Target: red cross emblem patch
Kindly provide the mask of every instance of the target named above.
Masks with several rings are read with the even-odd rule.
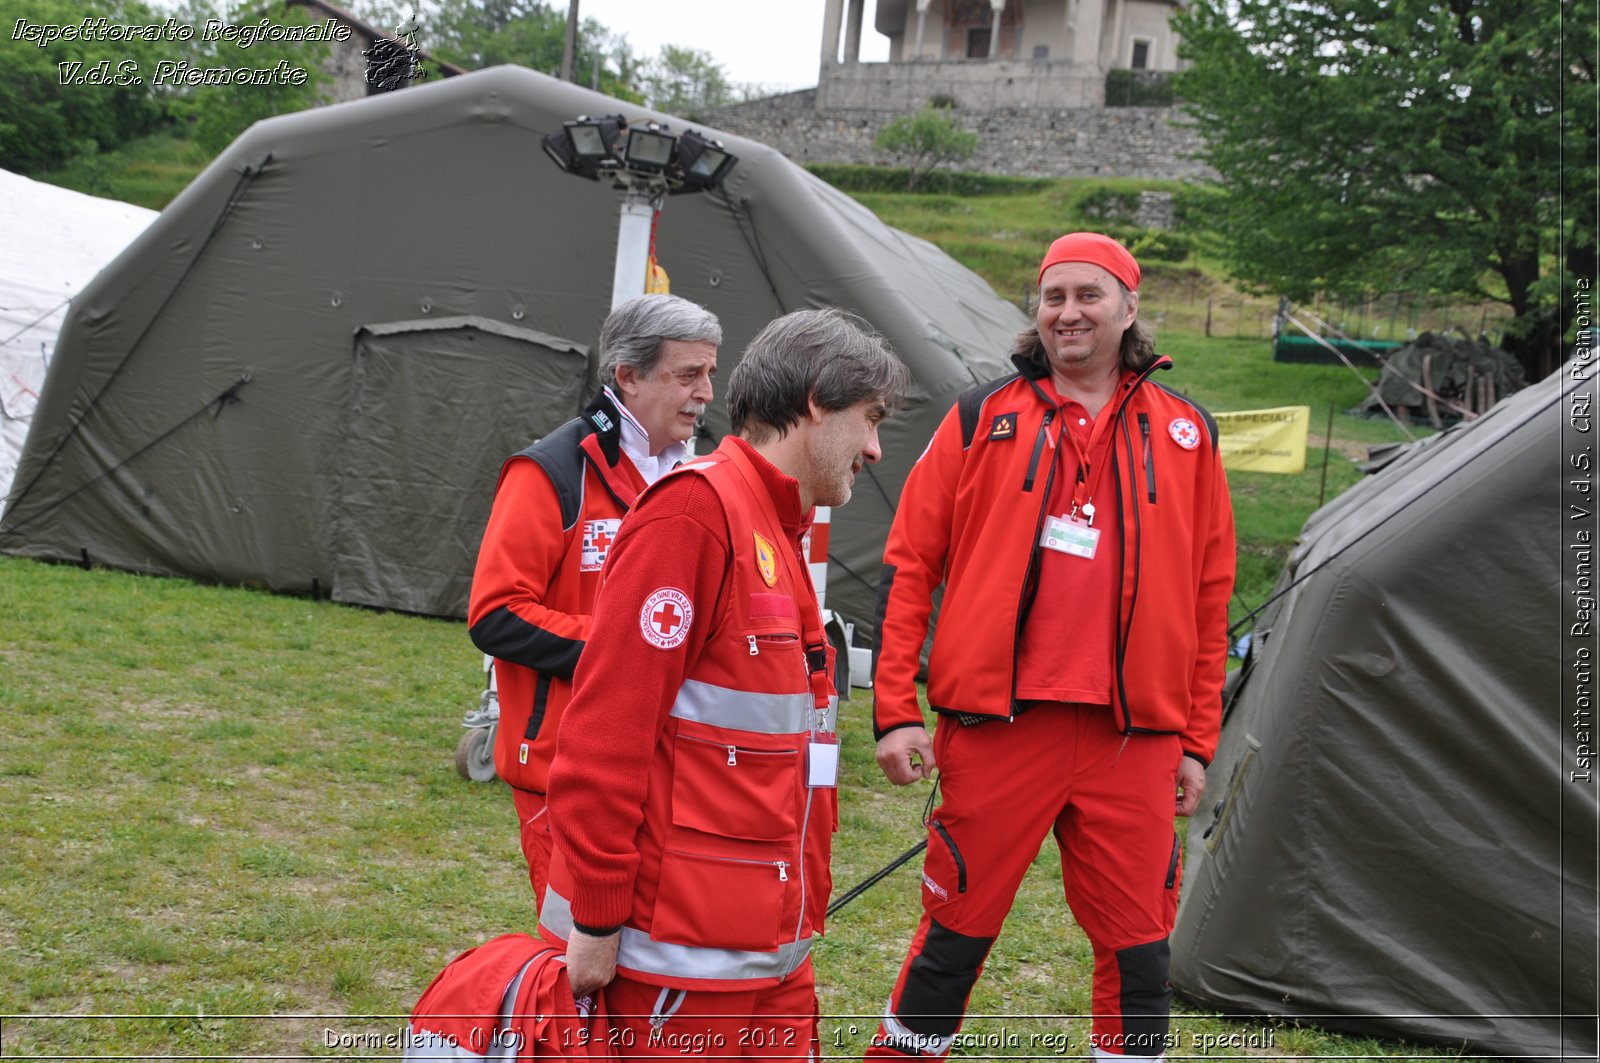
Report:
[[[621,519],[601,519],[584,522],[580,561],[580,571],[602,571],[609,548],[616,536],[620,527]]]
[[[1201,439],[1200,430],[1191,420],[1179,417],[1169,423],[1169,433],[1175,442],[1184,449],[1192,451],[1199,446]]]
[[[640,614],[641,634],[647,642],[661,649],[672,649],[682,644],[686,638],[691,626],[693,617],[693,607],[687,596],[677,588],[665,587],[654,592],[646,598]]]

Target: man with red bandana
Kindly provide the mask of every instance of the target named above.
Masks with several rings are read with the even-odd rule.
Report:
[[[881,578],[874,685],[877,761],[899,786],[936,774],[943,800],[931,815],[921,894],[924,914],[867,1056],[945,1056],[959,1031],[970,994],[1041,840],[1052,833],[1060,850],[1065,898],[1094,949],[1091,1055],[1098,1060],[1160,1059],[1167,1044],[1170,1000],[1168,938],[1176,912],[1181,866],[1173,815],[1189,815],[1199,803],[1219,732],[1227,617],[1235,564],[1233,519],[1213,421],[1202,407],[1151,379],[1170,365],[1138,321],[1140,266],[1122,246],[1101,234],[1071,233],[1054,242],[1040,265],[1036,323],[1017,337],[1013,375],[969,391],[957,401],[907,480],[888,539]],[[945,588],[928,666],[927,700],[938,718],[930,743],[914,686],[935,590]]]
[[[536,905],[544,894],[550,856],[550,826],[546,808],[549,766],[576,662],[589,635],[592,606],[605,560],[625,514],[641,490],[684,459],[697,420],[711,400],[722,328],[713,313],[687,300],[666,294],[647,294],[619,303],[603,324],[598,342],[602,389],[581,415],[505,461],[476,563],[468,610],[469,635],[479,649],[495,658],[501,711],[494,754],[497,775],[509,785]]]

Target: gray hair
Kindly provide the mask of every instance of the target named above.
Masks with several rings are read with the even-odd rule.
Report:
[[[722,330],[717,317],[708,310],[683,298],[666,294],[645,294],[628,300],[613,309],[602,326],[599,339],[599,371],[602,384],[615,387],[617,368],[625,365],[634,367],[642,376],[651,373],[659,362],[662,341],[703,342],[721,346]]]
[[[1156,357],[1155,340],[1153,332],[1145,326],[1141,318],[1136,318],[1123,333],[1120,346],[1120,358],[1123,368],[1134,373],[1142,372]],[[1015,338],[1012,353],[1031,360],[1043,368],[1049,369],[1049,362],[1036,323],[1020,331]],[[1125,306],[1131,291],[1119,279],[1117,283]]]
[[[844,410],[865,400],[878,399],[888,411],[898,408],[910,373],[885,340],[860,318],[832,308],[799,310],[771,321],[750,343],[727,381],[727,404],[732,430],[759,444],[775,434],[781,437],[808,415],[811,401],[824,411]]]

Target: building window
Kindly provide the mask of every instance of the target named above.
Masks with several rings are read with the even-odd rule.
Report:
[[[967,40],[966,57],[970,59],[981,59],[988,58],[990,54],[991,27],[969,29],[967,33]]]
[[[1049,58],[1049,44],[1036,44],[1033,48],[1033,58],[1036,60],[1045,60]]]
[[[1130,65],[1131,69],[1138,70],[1148,69],[1151,44],[1151,40],[1135,38],[1132,42],[1132,48]]]

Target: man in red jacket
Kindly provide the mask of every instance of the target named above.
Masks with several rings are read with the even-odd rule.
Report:
[[[582,415],[505,461],[476,565],[468,609],[469,634],[479,649],[495,658],[501,713],[494,752],[497,775],[510,786],[536,903],[543,897],[552,843],[546,805],[549,765],[576,662],[589,634],[592,605],[606,557],[623,517],[641,490],[686,457],[696,421],[711,400],[721,329],[715,316],[698,305],[668,294],[638,296],[616,307],[603,324],[599,341],[599,369],[604,386]]]
[[[878,424],[897,401],[907,373],[882,340],[836,310],[801,310],[777,319],[753,339],[727,383],[732,430],[713,454],[687,463],[640,496],[613,548],[550,775],[555,852],[539,925],[545,938],[566,943],[571,986],[577,995],[604,985],[615,1041],[624,1058],[760,1055],[806,1058],[817,1049],[817,1008],[809,953],[827,904],[838,759],[831,657],[801,544],[815,505],[843,506],[862,467],[879,460]]]
[[[1197,807],[1218,735],[1234,557],[1233,521],[1213,420],[1201,407],[1150,378],[1170,365],[1138,322],[1140,269],[1131,254],[1103,234],[1073,233],[1056,240],[1040,264],[1037,321],[1019,336],[1013,358],[1018,373],[963,394],[908,477],[888,539],[880,585],[874,688],[877,761],[894,784],[938,774],[943,801],[931,816],[921,895],[924,913],[868,1057],[943,1056],[949,1052],[974,985],[1040,841],[1052,832],[1061,851],[1065,897],[1094,952],[1092,1054],[1097,1060],[1162,1056],[1168,1039],[1169,945],[1180,875],[1180,850],[1172,819]],[[945,590],[928,666],[927,698],[938,719],[931,743],[914,686],[936,587]]]

